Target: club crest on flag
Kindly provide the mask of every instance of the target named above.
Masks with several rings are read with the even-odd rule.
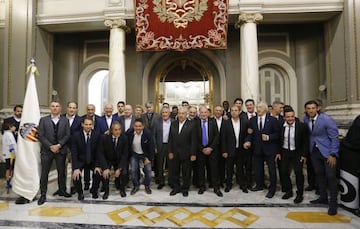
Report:
[[[27,141],[37,142],[38,140],[38,126],[34,123],[26,123],[20,127],[20,134],[23,139]]]

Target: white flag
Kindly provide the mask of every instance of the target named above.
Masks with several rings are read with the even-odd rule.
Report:
[[[40,118],[40,110],[35,80],[36,66],[33,64],[28,67],[28,71],[30,72],[27,86],[23,106],[23,110],[20,125],[17,144],[18,150],[16,153],[16,159],[12,186],[12,190],[19,195],[29,200],[33,200],[39,190],[40,174],[40,143],[38,142],[37,129]]]

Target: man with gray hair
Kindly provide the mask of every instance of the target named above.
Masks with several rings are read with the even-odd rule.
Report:
[[[280,126],[278,120],[267,113],[268,109],[267,103],[262,102],[257,103],[257,116],[250,119],[250,125],[252,130],[253,136],[252,144],[254,147],[253,155],[254,167],[254,171],[256,186],[251,190],[254,191],[264,190],[264,160],[267,164],[269,172],[270,182],[269,190],[266,196],[268,198],[272,198],[276,191],[276,174],[275,157],[277,152],[279,152],[280,130]]]
[[[160,117],[159,114],[154,112],[154,106],[153,102],[149,101],[145,103],[145,107],[146,111],[141,117],[145,126],[145,128],[149,129],[149,130],[153,131],[153,128],[158,118]]]

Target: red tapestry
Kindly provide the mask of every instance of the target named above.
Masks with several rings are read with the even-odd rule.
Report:
[[[190,49],[225,49],[227,44],[228,8],[228,0],[135,0],[135,13],[136,51],[152,51],[175,50],[182,51]]]

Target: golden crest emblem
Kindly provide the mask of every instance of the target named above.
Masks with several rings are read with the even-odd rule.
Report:
[[[173,23],[176,28],[186,28],[189,22],[195,21],[200,21],[204,13],[208,8],[207,4],[208,0],[153,0],[154,7],[153,11],[158,17],[161,22],[166,22]]]

